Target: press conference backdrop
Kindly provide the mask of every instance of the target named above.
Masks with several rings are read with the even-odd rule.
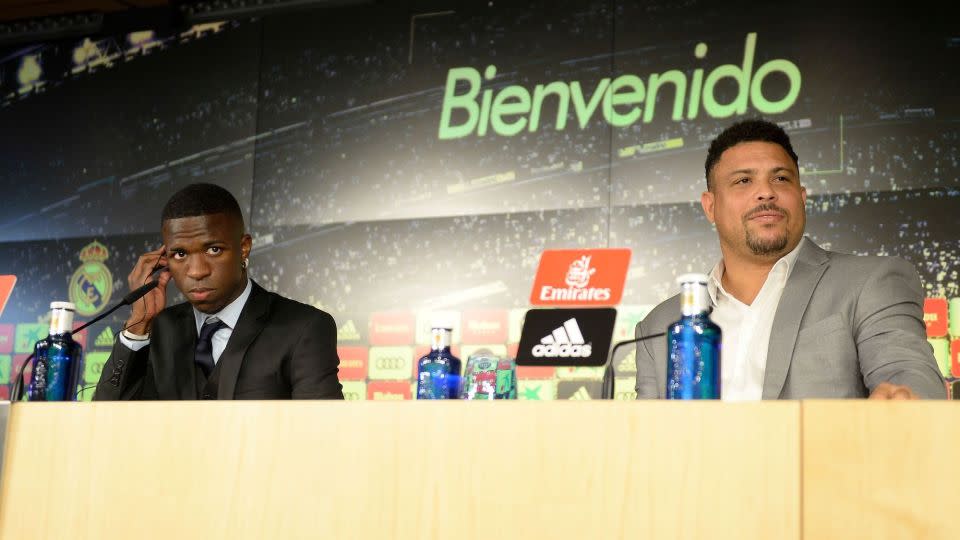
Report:
[[[897,10],[838,8],[832,3],[736,3],[600,0],[552,2],[439,2],[318,9],[198,26],[182,32],[150,30],[99,38],[36,44],[0,51],[0,274],[17,276],[0,324],[0,396],[35,340],[45,335],[48,302],[67,298],[77,303],[80,321],[98,314],[126,291],[126,276],[140,252],[159,246],[159,211],[169,195],[191,181],[220,183],[237,195],[254,238],[250,275],[265,287],[331,312],[339,323],[340,376],[349,399],[411,399],[416,357],[426,349],[430,312],[451,312],[455,317],[454,350],[463,358],[480,347],[514,355],[539,253],[546,248],[629,247],[633,257],[614,339],[630,338],[634,326],[653,305],[672,294],[676,274],[709,270],[719,257],[715,233],[699,209],[706,145],[723,127],[738,119],[761,115],[784,125],[794,141],[808,193],[808,235],[826,248],[854,253],[900,255],[916,265],[924,285],[929,339],[945,376],[960,377],[960,234],[960,23],[923,0]],[[586,399],[600,397],[598,369],[528,368],[520,371],[519,399]],[[94,384],[126,313],[120,313],[84,335],[87,384]],[[633,398],[633,357],[617,358],[617,398]]]

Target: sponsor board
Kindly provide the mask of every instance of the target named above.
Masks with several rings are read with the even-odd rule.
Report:
[[[77,401],[92,401],[95,393],[96,388],[94,384],[90,384],[81,388],[77,396]]]
[[[655,306],[651,305],[631,305],[618,307],[618,311],[614,334],[614,340],[616,342],[634,339],[637,325]]]
[[[14,353],[29,353],[33,352],[35,343],[47,336],[49,328],[49,324],[37,323],[21,323],[16,326]]]
[[[480,351],[488,351],[490,355],[502,358],[507,356],[507,349],[505,345],[499,344],[491,344],[487,345],[464,345],[460,348],[463,355],[460,359],[464,362],[472,355]]]
[[[367,377],[368,351],[367,347],[351,346],[346,346],[342,347],[337,347],[337,353],[340,360],[338,377],[340,381],[351,380],[363,380]]]
[[[557,391],[557,383],[553,380],[518,380],[518,400],[550,401],[556,399]]]
[[[960,338],[960,298],[951,298],[949,301],[948,315],[949,323],[949,334],[953,337]]]
[[[520,338],[522,331],[523,324],[527,309],[523,308],[510,309],[508,313],[508,336],[507,341],[511,343],[519,343]]]
[[[367,385],[365,381],[341,381],[344,399],[348,401],[358,401],[367,399]]]
[[[415,327],[416,322],[413,314],[408,312],[398,312],[376,312],[371,314],[369,326],[369,340],[371,345],[410,345],[414,343]]]
[[[13,383],[17,373],[20,368],[29,356],[29,354],[14,354],[12,364],[10,378],[10,382]],[[30,382],[32,374],[33,362],[24,369],[23,377],[24,379],[24,390]]]
[[[623,354],[620,358],[616,359],[615,370],[617,374],[635,374],[637,370],[636,363],[636,346],[624,346],[628,348],[626,354],[618,353],[618,355]]]
[[[944,377],[951,377],[950,345],[948,340],[943,338],[928,338],[927,341],[929,342],[933,349],[934,356],[941,371]]]
[[[629,401],[637,399],[636,384],[636,378],[627,378],[619,377],[614,379],[614,391],[613,400],[624,400]]]
[[[385,380],[409,380],[413,369],[413,348],[408,346],[398,347],[370,347],[368,358],[368,379]]]
[[[953,339],[950,346],[951,368],[951,373],[953,377],[960,378],[960,339]]]
[[[517,366],[517,379],[554,379],[556,372],[556,368],[552,366]]]
[[[621,298],[630,261],[630,250],[623,248],[602,249],[546,250],[542,253],[530,298],[530,304],[538,306],[604,306],[618,304]]]
[[[11,382],[12,376],[11,372],[12,366],[12,356],[8,354],[0,354],[0,386]]]
[[[13,352],[14,348],[14,324],[0,324],[0,354],[8,354]]]
[[[16,275],[0,275],[0,316],[4,311],[5,307],[11,295],[17,280]]]
[[[337,331],[337,339],[338,343],[353,343],[362,341],[362,337],[356,324],[353,319],[348,319],[345,323],[340,326]]]
[[[75,333],[71,334],[73,340],[80,345],[83,350],[87,350],[88,335],[86,330],[79,333]],[[75,328],[80,326],[80,323],[75,323],[74,326]]]
[[[564,366],[601,366],[605,364],[611,341],[616,311],[611,308],[591,308],[589,309],[533,309],[527,313],[517,355],[517,365]]]
[[[84,382],[87,384],[94,384],[98,383],[100,378],[103,367],[110,356],[110,352],[90,352],[85,354],[84,359]]]
[[[923,308],[923,315],[927,333],[927,337],[931,338],[946,337],[948,329],[948,319],[947,315],[948,305],[946,298],[925,298]]]
[[[406,381],[375,381],[367,384],[367,400],[387,400],[391,401],[398,400],[410,400],[412,395],[410,382]]]
[[[556,367],[556,378],[559,380],[598,380],[602,379],[604,373],[605,367]]]
[[[585,400],[600,399],[602,390],[602,385],[600,381],[559,381],[557,385],[557,400]]]
[[[78,255],[82,263],[70,279],[68,290],[69,300],[75,304],[77,316],[92,316],[96,315],[105,309],[112,295],[113,283],[113,278],[111,273],[104,263],[109,256],[109,250],[97,240],[85,246]]]
[[[98,334],[94,341],[94,346],[98,348],[112,348],[115,339],[115,335],[111,328],[108,326],[99,334]]]
[[[504,310],[474,310],[464,312],[462,324],[462,344],[502,343],[507,341],[508,333],[508,312]]]

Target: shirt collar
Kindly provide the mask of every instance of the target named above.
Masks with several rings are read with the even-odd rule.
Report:
[[[212,317],[215,317],[226,324],[231,330],[235,328],[242,310],[252,291],[252,280],[247,277],[247,284],[244,290],[236,299],[216,313],[210,314],[204,313],[198,310],[194,307],[193,309],[198,335],[205,320]]]
[[[717,305],[718,294],[729,295],[723,288],[722,283],[722,278],[725,268],[722,258],[712,269],[709,275],[708,284],[708,291],[713,305]],[[791,272],[804,241],[804,236],[793,250],[779,259],[771,269],[771,274],[780,274],[785,283]]]

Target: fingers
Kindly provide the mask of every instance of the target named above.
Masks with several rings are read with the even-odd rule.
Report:
[[[164,309],[166,302],[166,286],[171,277],[169,270],[163,269],[157,276],[158,286],[149,292],[140,300],[133,303],[130,316],[127,325],[130,331],[139,334],[148,334],[152,320],[158,313]],[[155,268],[165,266],[165,245],[159,248],[145,253],[139,257],[128,277],[128,284],[132,290],[148,282]]]
[[[131,272],[128,277],[128,284],[132,290],[142,285],[148,281],[151,273],[155,266],[164,259],[163,254],[166,246],[162,246],[155,250],[145,253],[139,257]]]
[[[884,382],[877,385],[877,386],[870,395],[868,399],[889,400],[914,400],[919,399],[908,386],[895,384],[887,382]]]

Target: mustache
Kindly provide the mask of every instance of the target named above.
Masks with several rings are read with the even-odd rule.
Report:
[[[784,209],[774,204],[766,203],[753,208],[744,215],[744,221],[748,220],[757,215],[763,213],[769,213],[774,212],[788,218],[789,213]]]

